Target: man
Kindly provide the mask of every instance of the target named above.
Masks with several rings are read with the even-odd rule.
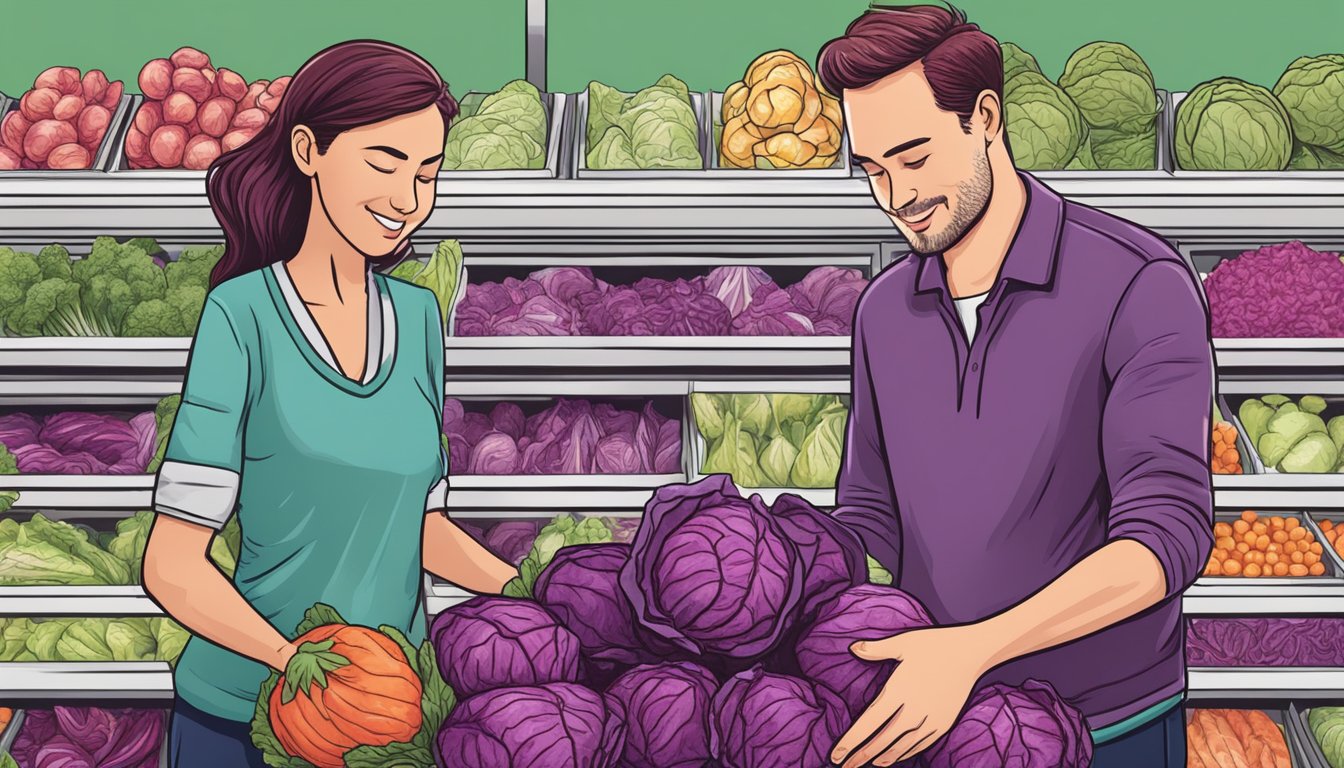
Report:
[[[1190,270],[1163,240],[1137,226],[1062,198],[1014,166],[1005,134],[1001,53],[996,42],[956,11],[933,5],[870,10],[821,50],[817,71],[828,90],[842,97],[855,162],[866,172],[875,198],[916,252],[874,280],[859,303],[853,334],[852,404],[836,511],[908,593],[921,600],[939,626],[853,646],[859,658],[900,660],[887,685],[837,744],[831,759],[847,768],[892,765],[930,747],[953,725],[975,686],[1044,679],[1086,716],[1096,744],[1094,766],[1185,767],[1183,633],[1180,594],[1201,572],[1211,551],[1212,502],[1209,464],[1213,363],[1206,311]]]

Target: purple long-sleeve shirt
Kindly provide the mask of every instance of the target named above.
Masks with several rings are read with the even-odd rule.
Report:
[[[835,514],[860,534],[873,556],[893,573],[896,584],[922,601],[938,624],[981,620],[1020,603],[1109,541],[1132,538],[1153,551],[1166,574],[1166,597],[1148,611],[1082,639],[1008,663],[990,673],[987,681],[1047,680],[1087,716],[1092,730],[1115,724],[1183,691],[1185,683],[1180,595],[1201,573],[1212,547],[1212,498],[1209,462],[1213,366],[1208,317],[1191,272],[1166,242],[1138,226],[1064,199],[1024,173],[1030,202],[993,289],[979,311],[979,328],[970,346],[954,309],[940,256],[912,256],[889,267],[862,295],[854,327],[852,404]]]

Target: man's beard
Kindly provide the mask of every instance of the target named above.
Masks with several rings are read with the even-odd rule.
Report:
[[[951,211],[951,220],[949,224],[936,232],[905,232],[912,250],[920,254],[940,253],[956,244],[980,218],[986,209],[992,191],[993,179],[986,153],[980,152],[973,157],[973,175],[958,184],[957,204]],[[904,210],[917,209],[921,204],[917,203]]]

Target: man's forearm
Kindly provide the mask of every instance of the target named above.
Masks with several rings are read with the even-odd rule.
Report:
[[[986,653],[984,672],[1011,660],[1081,638],[1131,617],[1159,603],[1166,593],[1165,573],[1153,551],[1133,540],[1123,539],[1111,542],[1079,562],[1038,593],[1004,612],[971,626]]]

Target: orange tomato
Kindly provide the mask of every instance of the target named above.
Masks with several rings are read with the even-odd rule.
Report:
[[[1235,534],[1240,535],[1244,534],[1250,530],[1250,524],[1243,519],[1233,522],[1233,529]]]
[[[1272,541],[1281,544],[1286,543],[1289,539],[1288,533],[1280,528],[1274,531],[1271,537]]]
[[[1248,523],[1254,523],[1257,519],[1257,515],[1254,511],[1246,510],[1241,513],[1240,519]]]
[[[1291,563],[1298,564],[1302,564],[1305,562],[1304,557],[1304,553],[1297,551],[1293,551],[1289,556]]]
[[[1224,522],[1219,522],[1214,524],[1214,536],[1218,538],[1231,536],[1233,532],[1232,526],[1228,523]]]
[[[1324,564],[1318,562],[1309,566],[1309,575],[1314,576],[1322,576],[1325,572]]]
[[[1289,566],[1289,576],[1302,577],[1308,576],[1309,570],[1307,566],[1299,563],[1296,563]]]
[[[1289,564],[1280,562],[1273,565],[1273,571],[1275,577],[1283,577],[1289,575]]]
[[[1285,519],[1285,528],[1290,531],[1300,528],[1301,522],[1297,517],[1289,517]]]
[[[1235,550],[1243,554],[1250,552],[1250,545],[1249,545],[1243,541],[1237,543]]]
[[[1242,565],[1238,560],[1230,559],[1222,564],[1223,573],[1227,576],[1237,576],[1241,574],[1242,570]]]
[[[1279,516],[1275,516],[1270,519],[1270,524],[1271,528],[1280,529],[1284,528],[1284,518]]]
[[[1260,577],[1261,573],[1261,569],[1259,565],[1253,562],[1246,565],[1244,570],[1245,576],[1252,578]]]
[[[1289,526],[1289,538],[1293,541],[1300,541],[1306,538],[1308,532],[1306,529],[1299,527],[1295,527]]]

